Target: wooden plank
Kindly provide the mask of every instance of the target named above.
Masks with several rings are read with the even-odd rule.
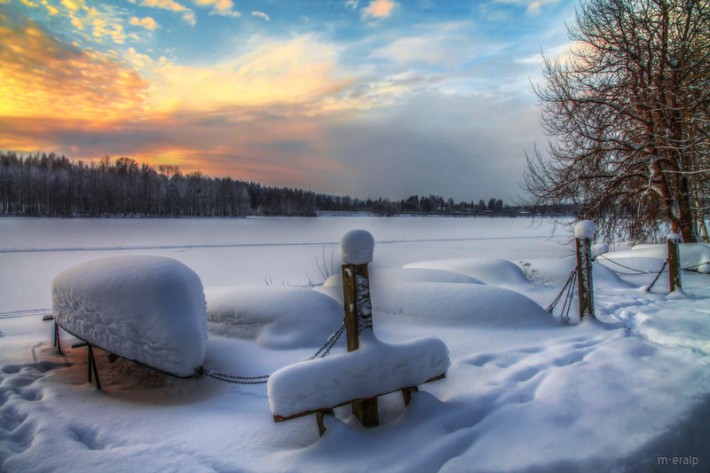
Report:
[[[357,402],[373,398],[358,398],[356,399],[348,400],[332,406],[314,409],[295,414],[285,416],[274,414],[273,417],[275,422],[282,422],[302,417],[313,414],[316,414],[320,411],[332,411],[333,409]],[[418,386],[410,386],[377,394],[374,398],[401,391],[406,389],[414,392],[418,392]],[[426,380],[425,383],[432,382],[446,378],[446,372]]]

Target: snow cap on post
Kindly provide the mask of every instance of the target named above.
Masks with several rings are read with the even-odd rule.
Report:
[[[368,264],[373,261],[374,242],[374,238],[367,230],[357,229],[349,232],[344,235],[341,240],[341,255],[343,264]]]
[[[575,237],[580,238],[592,240],[596,231],[596,226],[592,221],[584,220],[577,223],[575,227]]]
[[[681,238],[679,234],[674,232],[670,232],[666,237],[667,241],[674,241],[679,242]]]

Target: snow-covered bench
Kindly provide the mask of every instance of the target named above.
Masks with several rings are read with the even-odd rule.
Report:
[[[121,256],[90,261],[65,270],[54,278],[52,286],[54,320],[58,327],[84,341],[88,345],[90,370],[95,368],[92,350],[94,346],[129,360],[136,361],[177,377],[190,377],[203,365],[207,339],[206,303],[201,280],[190,268],[173,259],[154,256]]]
[[[270,407],[275,421],[280,422],[316,413],[320,435],[324,434],[323,414],[332,413],[334,408],[354,402],[373,398],[402,390],[405,404],[409,403],[410,394],[421,384],[443,378],[450,364],[447,346],[439,339],[428,338],[397,344],[391,344],[380,341],[371,333],[360,338],[360,346],[357,350],[328,357],[305,361],[282,368],[271,375],[267,384]]]

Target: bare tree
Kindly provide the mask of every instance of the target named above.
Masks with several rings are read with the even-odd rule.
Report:
[[[710,11],[707,0],[588,0],[579,7],[574,25],[567,29],[573,43],[569,57],[554,59],[544,57],[544,85],[535,89],[543,109],[542,123],[550,139],[546,154],[536,149],[528,156],[528,166],[523,185],[536,204],[574,203],[579,217],[597,221],[607,234],[643,240],[665,221],[688,242],[693,242],[708,209],[710,113]]]

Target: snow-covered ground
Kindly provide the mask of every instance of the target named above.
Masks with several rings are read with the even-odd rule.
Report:
[[[322,217],[297,219],[274,218],[153,220],[129,219],[74,220],[0,218],[0,466],[2,472],[127,471],[225,472],[342,471],[430,472],[710,471],[710,275],[683,271],[683,293],[667,294],[667,278],[663,275],[650,293],[644,290],[662,264],[662,250],[614,248],[594,268],[596,310],[599,318],[570,326],[546,312],[574,266],[572,232],[566,228],[515,219]],[[443,340],[452,362],[445,379],[422,385],[406,410],[397,394],[380,398],[381,427],[364,429],[342,407],[325,420],[327,432],[320,438],[314,415],[274,424],[266,384],[233,384],[206,377],[179,380],[121,360],[110,363],[105,352],[97,351],[103,392],[86,383],[86,348],[70,348],[72,338],[63,333],[65,356],[58,355],[52,343],[52,324],[41,319],[52,304],[51,284],[56,275],[83,262],[116,255],[173,257],[195,271],[205,288],[209,329],[204,366],[210,370],[240,376],[262,376],[311,357],[341,324],[340,237],[352,228],[368,229],[376,241],[370,276],[375,336],[396,345],[425,337]],[[698,265],[710,249],[701,246],[686,254]],[[346,351],[341,338],[329,356]]]

